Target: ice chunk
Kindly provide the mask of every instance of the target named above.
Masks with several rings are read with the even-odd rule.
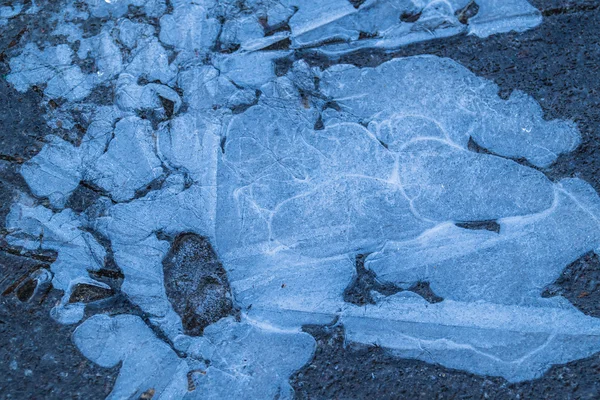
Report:
[[[175,64],[170,64],[168,54],[157,38],[155,37],[146,41],[138,41],[138,45],[132,50],[132,56],[131,61],[124,71],[139,78],[144,78],[151,82],[155,81],[159,81],[165,84],[170,84],[175,80],[177,73]]]
[[[11,59],[10,64],[11,73],[7,74],[7,81],[14,85],[17,90],[24,92],[32,86],[46,83],[44,93],[51,98],[58,98],[63,97],[69,100],[80,100],[87,96],[93,87],[93,83],[89,76],[83,74],[80,68],[72,63],[73,52],[69,46],[65,44],[50,47],[40,50],[35,44],[29,43],[25,47],[21,55]]]
[[[128,200],[134,197],[135,191],[142,188],[163,173],[160,161],[156,155],[155,150],[152,130],[149,121],[134,117],[129,117],[117,122],[114,132],[114,137],[108,146],[107,151],[98,158],[91,169],[87,171],[86,178],[92,181],[99,186],[110,192],[114,200],[119,201]]]
[[[243,398],[255,393],[268,398],[291,398],[292,391],[286,378],[310,360],[315,346],[314,340],[310,335],[296,331],[286,331],[266,325],[255,324],[251,319],[238,324],[230,318],[226,318],[206,328],[204,337],[211,342],[214,355],[205,375],[197,379],[197,392],[192,397],[213,399],[230,398]]]
[[[552,206],[554,192],[551,182],[540,172],[520,165],[515,162],[485,154],[479,154],[462,149],[442,140],[419,139],[411,142],[400,151],[398,176],[405,193],[410,199],[415,211],[422,217],[430,220],[441,221],[451,220],[460,221],[479,221],[492,220],[510,215],[524,215],[540,212]],[[492,175],[496,178],[488,179]]]
[[[81,153],[80,149],[75,147],[71,144],[55,136],[47,136],[48,144],[34,157],[21,166],[21,173],[31,190],[33,194],[39,197],[47,197],[52,205],[58,207],[62,207],[68,198],[70,194],[79,184],[81,177]]]
[[[497,86],[491,82],[478,77],[454,61],[430,56],[395,59],[376,68],[359,68],[343,65],[335,66],[324,72],[320,85],[323,94],[335,101],[344,110],[350,110],[357,118],[371,122],[381,122],[414,115],[435,121],[446,138],[464,148],[471,137],[483,147],[495,153],[512,158],[527,158],[532,164],[544,167],[550,165],[560,153],[572,151],[579,144],[579,134],[574,124],[564,121],[545,121],[539,106],[532,98],[520,92],[514,92],[508,100],[499,99]],[[389,78],[381,80],[381,75]]]
[[[401,354],[475,372],[500,375],[514,381],[534,378],[554,363],[586,356],[599,350],[598,323],[562,301],[541,299],[542,288],[556,279],[564,267],[599,244],[598,216],[600,200],[590,187],[579,179],[552,183],[540,172],[505,158],[526,156],[532,163],[547,165],[561,152],[572,150],[580,135],[572,124],[561,121],[545,121],[536,102],[520,93],[505,101],[498,97],[496,85],[475,76],[453,61],[426,56],[392,60],[374,69],[339,65],[321,73],[320,94],[332,104],[317,128],[310,104],[295,96],[275,97],[288,88],[285,78],[277,81],[259,100],[257,105],[234,117],[227,127],[224,154],[218,166],[217,246],[232,280],[233,291],[252,319],[277,326],[296,329],[302,323],[324,323],[339,315],[353,341],[384,343]],[[352,277],[354,255],[368,253],[366,265],[380,280],[404,289],[427,280],[435,294],[445,299],[439,306],[402,294],[383,299],[374,307],[359,308],[344,302],[343,293]],[[516,313],[513,322],[525,326],[529,317],[544,322],[540,331],[513,332],[511,324],[497,321],[492,334],[501,345],[497,347],[485,339],[485,327],[473,319],[465,322],[460,310],[443,317],[445,310],[458,310],[467,303],[476,313],[497,312],[500,319],[507,313]],[[497,220],[499,232],[462,229],[454,223]],[[477,140],[504,157],[470,151],[469,140]],[[292,70],[285,77],[311,95],[302,75]],[[572,334],[551,327],[564,317],[578,327]],[[298,276],[304,276],[311,287],[302,288]],[[585,345],[575,349],[576,337]],[[303,294],[315,299],[301,301]],[[525,125],[532,135],[522,134]]]
[[[466,32],[483,37],[512,30],[521,31],[537,26],[541,21],[541,13],[524,0],[499,1],[495,0],[486,0],[478,1],[478,13],[470,18],[460,21],[456,17],[457,12],[469,4],[469,0],[428,0],[424,1],[408,0],[389,1],[385,0],[372,0],[363,2],[355,8],[350,1],[344,0],[330,2],[286,0],[284,4],[297,10],[292,16],[289,21],[293,46],[297,48],[310,48],[333,57],[361,49],[372,48],[391,50],[410,43],[455,35]]]
[[[163,107],[163,101],[166,100],[172,104],[172,108],[168,113],[170,114],[178,112],[181,105],[181,100],[177,92],[165,85],[154,83],[150,83],[146,85],[138,85],[134,77],[128,74],[121,74],[117,82],[117,90],[115,102],[123,111],[142,110],[151,110]],[[167,117],[167,111],[164,111],[165,117]]]
[[[167,344],[158,339],[155,335],[139,317],[131,315],[119,315],[112,317],[105,315],[95,315],[87,320],[76,329],[73,335],[73,339],[76,345],[85,356],[94,362],[106,368],[111,368],[121,363],[119,376],[110,394],[106,399],[118,399],[136,397],[151,389],[157,399],[183,398],[187,392],[187,378],[188,366],[186,362],[178,357]]]
[[[217,160],[216,145],[218,138],[215,133],[216,128],[209,123],[201,120],[196,120],[191,114],[185,114],[162,126],[157,135],[157,146],[160,157],[173,169],[188,173],[190,178],[197,182],[211,180],[206,175],[212,173]]]
[[[160,21],[160,40],[164,43],[189,52],[198,51],[208,51],[214,43],[219,31],[219,24],[217,20],[208,16],[205,8],[198,4],[190,2],[190,4],[180,5],[175,7],[173,13],[164,15]]]
[[[123,67],[121,52],[110,35],[109,30],[107,29],[102,31],[99,35],[85,39],[80,40],[80,45],[77,54],[80,59],[85,59],[89,57],[95,58],[95,63],[98,71],[95,73],[97,83],[108,81],[119,74]]]
[[[154,35],[155,29],[150,25],[132,21],[128,19],[122,19],[118,25],[118,37],[120,42],[129,49],[135,48],[139,41],[144,41]]]
[[[584,358],[598,351],[600,340],[600,320],[579,313],[572,306],[558,303],[550,299],[545,300],[546,304],[530,305],[504,305],[499,303],[442,301],[433,305],[415,296],[405,296],[401,293],[390,297],[380,304],[348,310],[339,322],[345,325],[347,340],[368,344],[377,343],[400,357],[415,358],[479,374],[502,376],[512,382],[537,378],[554,363],[565,363],[574,358]]]
[[[525,1],[519,0],[478,0],[479,10],[477,14],[469,20],[469,33],[482,37],[486,37],[490,35],[512,31],[521,32],[534,27],[540,24],[542,20],[542,16],[539,10],[538,10]]]
[[[6,221],[7,229],[11,232],[6,239],[10,244],[32,250],[37,249],[53,250],[57,252],[57,260],[50,266],[53,274],[52,285],[56,288],[65,292],[62,299],[54,308],[52,312],[53,317],[63,323],[76,323],[82,318],[84,309],[82,304],[69,304],[70,294],[77,283],[83,282],[99,286],[104,285],[90,278],[87,272],[97,270],[104,266],[105,250],[85,228],[72,210],[66,209],[59,213],[54,213],[50,210],[42,206],[36,206],[16,203],[11,209]]]

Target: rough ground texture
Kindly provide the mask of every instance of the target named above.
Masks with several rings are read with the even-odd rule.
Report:
[[[441,399],[456,398],[479,399],[595,399],[600,395],[600,385],[597,380],[600,369],[600,356],[597,354],[589,358],[559,366],[552,367],[542,378],[517,384],[509,384],[505,380],[493,377],[483,377],[415,360],[408,360],[395,358],[377,345],[368,346],[345,343],[343,328],[338,326],[305,326],[306,331],[315,336],[318,346],[314,359],[291,378],[297,399],[350,399],[367,398],[375,394],[378,399]]]
[[[75,327],[57,324],[50,316],[50,310],[62,294],[47,284],[39,286],[28,277],[34,272],[48,267],[54,258],[54,254],[16,254],[2,239],[0,246],[0,366],[2,377],[0,384],[0,397],[10,399],[41,398],[72,398],[83,399],[104,397],[111,392],[119,368],[106,369],[89,362],[72,344],[71,335]],[[3,79],[0,79],[0,171],[0,219],[4,220],[14,199],[16,191],[27,191],[27,186],[18,173],[19,165],[39,152],[44,143],[44,137],[52,131],[42,118],[43,110],[40,105],[43,96],[41,91],[33,89],[25,93],[19,93]],[[7,58],[19,49],[21,41],[40,41],[48,30],[46,22],[53,5],[41,3],[43,11],[34,16],[26,15],[15,18],[7,25],[0,28],[0,73],[3,77],[8,71]]]
[[[540,1],[531,2],[544,12],[543,24],[529,31],[492,36],[486,39],[462,35],[405,47],[391,55],[370,51],[344,57],[337,61],[363,66],[376,66],[391,58],[422,54],[433,54],[454,59],[479,76],[492,80],[500,86],[502,96],[507,97],[513,89],[520,89],[539,102],[547,119],[561,118],[576,121],[582,134],[582,144],[576,151],[562,156],[549,168],[537,167],[554,181],[564,177],[580,177],[600,190],[600,161],[598,131],[600,120],[600,49],[597,45],[597,28],[600,24],[600,9],[595,1]],[[318,345],[313,359],[290,380],[298,398],[574,398],[599,398],[600,362],[598,355],[552,368],[541,378],[512,385],[500,378],[483,377],[414,360],[398,359],[377,345],[369,346],[347,343],[344,339],[344,327],[340,324],[331,326],[305,326],[305,331],[314,336]],[[57,257],[52,252],[19,254],[18,250],[1,241],[0,276],[0,393],[6,398],[101,398],[111,392],[121,364],[106,369],[88,360],[73,345],[70,338],[75,326],[57,324],[48,314],[61,295],[44,280],[43,272]],[[229,284],[209,242],[200,236],[176,237],[163,262],[166,294],[190,335],[200,335],[206,326],[227,315],[235,315]],[[48,107],[60,107],[58,103],[41,103],[43,95],[39,87],[20,94],[3,80],[0,84],[0,99],[9,106],[0,108],[0,218],[4,220],[17,191],[28,192],[28,187],[17,172],[19,166],[42,149],[45,136],[51,133],[76,144],[85,130],[84,122],[73,130],[49,127],[41,116]],[[585,314],[598,317],[600,267],[597,256],[590,252],[567,267],[556,281],[545,290],[544,297],[562,295]],[[150,329],[149,316],[131,303],[121,291],[123,277],[108,250],[105,269],[97,271],[96,279],[107,284],[111,289],[80,285],[71,293],[70,302],[87,303],[86,318],[96,313],[138,315]],[[0,73],[8,74],[8,61],[26,43],[43,43],[51,4],[39,2],[43,10],[37,14],[19,16],[0,29]],[[360,265],[358,277],[346,288],[347,302],[357,304],[374,303],[372,289],[385,296],[400,291],[398,287],[380,283]],[[78,187],[66,204],[77,213],[85,211],[102,193],[93,185],[85,184]],[[424,281],[406,288],[434,303],[441,300]],[[308,51],[295,54],[317,66],[327,66],[331,61]],[[96,103],[113,103],[111,88],[91,94]],[[490,222],[483,228],[464,221],[465,229],[482,229],[497,233],[497,224]],[[103,20],[95,18],[88,26],[90,34],[97,34]],[[173,112],[173,104],[167,101],[163,106],[168,118]],[[155,328],[154,333],[172,349],[173,345]],[[199,374],[187,374],[190,389]],[[166,115],[148,116],[153,123],[160,122]],[[151,398],[155,391],[148,389],[141,398]],[[86,68],[85,60],[79,60],[82,69]],[[284,291],[286,283],[276,283]],[[531,167],[526,160],[518,161]],[[235,111],[245,111],[245,105]]]
[[[201,335],[205,327],[226,316],[235,314],[228,281],[225,272],[208,240],[193,234],[183,234],[176,238],[169,253],[163,262],[164,268],[167,295],[176,311],[181,315],[184,328],[187,334],[194,336]]]
[[[56,399],[65,398],[83,399],[102,398],[111,392],[119,368],[108,369],[97,366],[85,358],[73,345],[70,337],[75,327],[57,324],[50,316],[50,309],[60,297],[60,292],[54,290],[48,282],[38,285],[27,279],[29,275],[48,267],[49,259],[42,257],[29,258],[3,252],[0,256],[0,289],[2,293],[0,299],[0,361],[2,376],[0,383],[1,398],[9,399],[50,398]]]

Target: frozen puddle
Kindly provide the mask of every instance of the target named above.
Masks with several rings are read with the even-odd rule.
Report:
[[[586,357],[600,350],[600,320],[582,314],[563,297],[541,298],[544,288],[555,281],[568,264],[600,246],[600,197],[580,178],[551,182],[539,171],[579,145],[579,132],[571,121],[545,121],[538,103],[518,91],[505,100],[498,96],[498,87],[449,59],[427,56],[398,58],[371,69],[338,64],[321,71],[293,57],[298,50],[311,49],[332,58],[360,48],[394,49],[409,42],[466,33],[482,36],[533,27],[540,22],[540,13],[524,1],[376,1],[295,1],[217,2],[141,0],[87,1],[87,7],[66,6],[55,18],[62,44],[28,45],[11,62],[7,80],[20,91],[43,83],[46,100],[64,98],[63,104],[46,115],[49,125],[72,129],[78,117],[88,122],[86,133],[75,145],[52,135],[43,150],[20,169],[35,198],[22,194],[7,217],[8,242],[26,249],[56,250],[52,282],[65,296],[51,313],[58,322],[79,325],[72,340],[86,357],[106,368],[122,363],[111,398],[127,398],[149,392],[160,398],[291,398],[288,377],[312,358],[315,340],[300,330],[303,324],[343,323],[349,341],[381,345],[401,357],[416,358],[467,371],[519,381],[540,377],[551,365]],[[85,315],[86,304],[71,300],[80,285],[112,288],[97,278],[111,257],[125,276],[120,289],[141,313]],[[81,183],[97,192],[97,199],[82,213],[65,207]],[[347,301],[359,274],[369,274],[380,290],[366,290],[366,302]],[[106,18],[97,36],[82,37],[85,19]],[[94,103],[102,87],[115,88],[114,102]],[[427,282],[436,301],[409,290]],[[175,237],[187,253],[180,255],[169,250]],[[73,61],[90,59],[93,67],[83,70]],[[4,19],[21,9],[1,9]]]

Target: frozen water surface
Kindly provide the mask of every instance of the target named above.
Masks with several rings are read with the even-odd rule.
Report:
[[[65,293],[51,313],[61,323],[79,324],[72,339],[86,357],[104,367],[122,366],[110,398],[138,396],[151,388],[158,398],[290,398],[289,376],[311,359],[315,339],[300,330],[303,324],[343,323],[350,341],[379,344],[394,353],[476,373],[501,376],[513,382],[538,377],[552,366],[600,352],[600,320],[583,314],[562,297],[547,299],[540,296],[570,262],[600,247],[600,197],[586,182],[574,178],[552,183],[540,170],[579,145],[579,133],[572,121],[544,120],[540,107],[529,95],[516,91],[507,99],[499,98],[497,86],[451,60],[428,56],[393,59],[373,69],[338,64],[321,71],[298,59],[276,74],[275,59],[292,59],[296,50],[311,49],[332,58],[363,47],[390,50],[411,42],[464,33],[482,36],[533,27],[540,22],[540,13],[523,0],[480,0],[475,13],[470,1],[248,1],[242,10],[237,2],[135,0],[87,1],[84,7],[65,6],[56,16],[61,44],[28,45],[11,61],[7,80],[20,92],[43,83],[46,99],[65,99],[60,109],[47,115],[48,123],[73,127],[75,114],[89,122],[85,136],[73,143],[54,136],[20,171],[36,199],[22,194],[7,217],[8,242],[26,249],[50,249],[59,254],[52,268],[54,286]],[[163,263],[173,238],[182,233],[194,233],[209,239],[225,269],[238,315],[227,316],[206,327],[201,336],[187,336],[165,290]],[[109,288],[89,273],[103,268],[110,253],[125,276],[121,289],[145,316],[96,314],[84,320],[85,304],[69,301],[78,283]],[[373,293],[374,304],[359,305],[344,301],[344,293],[355,278],[357,255],[378,280],[396,288],[391,296]],[[64,207],[81,182],[98,193],[98,199],[82,213]],[[432,304],[406,288],[425,281],[443,301]],[[96,17],[106,19],[97,36],[82,38],[84,20]],[[116,91],[113,104],[95,104],[93,93],[109,85]],[[493,221],[499,229],[476,230],[464,228]],[[0,9],[1,19],[23,11],[17,6]],[[91,59],[94,67],[81,70],[76,59]],[[131,9],[145,18],[132,18]]]

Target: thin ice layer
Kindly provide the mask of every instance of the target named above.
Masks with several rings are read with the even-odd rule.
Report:
[[[314,346],[314,340],[310,335],[297,331],[283,331],[262,326],[255,326],[252,321],[237,322],[230,318],[224,319],[208,327],[203,337],[191,343],[188,349],[192,355],[197,352],[211,361],[207,363],[200,358],[183,360],[166,344],[157,337],[141,318],[131,315],[119,315],[112,317],[105,315],[96,315],[87,320],[76,329],[73,336],[76,345],[86,357],[104,367],[113,367],[121,363],[120,374],[108,399],[135,398],[150,390],[157,399],[201,399],[244,398],[258,394],[262,397],[272,398],[276,397],[290,399],[292,391],[287,381],[288,376],[307,362]]]
[[[226,129],[226,141],[218,170],[217,241],[237,299],[253,318],[289,328],[308,323],[324,323],[339,316],[356,342],[382,342],[400,354],[478,373],[500,375],[512,381],[535,378],[552,364],[599,351],[597,320],[586,316],[564,302],[542,300],[541,291],[558,277],[566,265],[598,246],[598,195],[584,182],[578,179],[552,183],[540,172],[506,158],[527,156],[532,163],[548,165],[556,154],[572,150],[580,136],[572,123],[543,120],[538,104],[520,93],[505,101],[498,97],[496,85],[475,76],[453,61],[431,57],[416,57],[393,60],[373,69],[339,65],[320,73],[320,93],[310,100],[308,107],[301,100],[261,97],[257,105],[231,119]],[[404,315],[414,305],[380,297],[376,313],[344,302],[343,294],[351,279],[356,254],[370,254],[366,264],[379,278],[403,289],[428,280],[435,294],[445,299],[440,306],[424,307],[427,320],[420,338],[420,322]],[[474,321],[490,310],[511,310],[514,304],[524,308],[513,317],[524,327],[530,317],[548,324],[544,331],[513,333],[511,324],[498,323],[492,336],[502,341],[503,356],[484,349],[495,344],[480,337],[486,329]],[[482,304],[481,315],[467,323],[459,319],[460,311],[443,318],[440,311],[446,304]],[[455,222],[497,220],[501,233],[460,229]],[[559,332],[557,313],[567,315],[579,329],[574,335]],[[321,128],[314,121],[313,107],[323,98],[335,104],[321,113]],[[469,139],[484,143],[495,155],[470,151]],[[413,351],[420,339],[432,353]],[[297,70],[286,76],[305,86]],[[268,125],[256,123],[263,118],[274,122]],[[429,329],[439,336],[428,338]],[[383,304],[394,303],[394,311]]]

